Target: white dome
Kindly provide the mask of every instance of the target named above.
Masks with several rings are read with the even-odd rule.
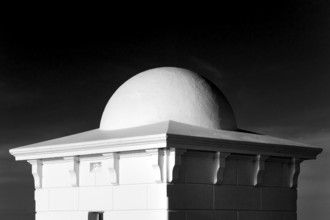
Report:
[[[217,87],[212,84],[199,75],[186,69],[170,67],[163,67],[145,71],[131,78],[118,88],[109,101],[103,113],[100,125],[100,129],[105,130],[114,130],[140,126],[171,120],[196,126],[213,129],[232,130],[237,130],[236,121],[233,112],[227,100]]]

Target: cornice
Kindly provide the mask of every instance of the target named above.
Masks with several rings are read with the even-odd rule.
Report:
[[[322,148],[307,147],[284,145],[268,144],[252,142],[235,141],[231,141],[219,139],[212,139],[200,137],[185,136],[181,135],[168,134],[167,141],[167,147],[176,148],[183,148],[192,150],[196,150],[213,151],[234,153],[241,154],[250,154],[254,155],[258,154],[270,156],[289,157],[297,157],[305,159],[315,159],[317,155],[322,152]]]
[[[72,156],[89,155],[118,152],[133,151],[144,149],[166,148],[166,134],[160,134],[158,135],[151,135],[138,137],[122,138],[105,140],[99,141],[87,142],[83,142],[71,144],[53,145],[47,146],[43,146],[24,148],[25,147],[11,149],[10,152],[17,160],[26,160],[39,159],[52,158]]]
[[[217,152],[224,152],[236,154],[264,155],[269,156],[308,159],[315,159],[318,154],[322,152],[322,148],[317,148],[304,144],[268,136],[236,132],[207,129],[184,124],[170,121],[167,121],[156,124],[124,130],[112,131],[102,131],[98,129],[70,136],[39,143],[22,147],[11,149],[10,153],[15,156],[16,160],[28,160],[76,156],[92,155],[96,156],[108,153],[125,152],[162,148],[173,148],[191,150]]]

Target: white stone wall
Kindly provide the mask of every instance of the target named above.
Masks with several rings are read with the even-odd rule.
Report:
[[[132,152],[132,153],[117,155],[117,162],[112,155],[92,156],[77,158],[69,158],[51,159],[42,161],[42,172],[40,176],[42,184],[35,190],[36,212],[36,219],[39,220],[61,219],[80,220],[88,219],[88,212],[102,212],[105,220],[110,219],[167,219],[168,200],[167,197],[167,187],[166,183],[156,183],[154,177],[154,172],[149,153],[143,152]],[[76,162],[76,168],[72,163]]]
[[[59,158],[40,161],[31,161],[36,184],[35,198],[36,202],[36,220],[74,219],[87,220],[90,212],[102,212],[105,220],[140,220],[166,220],[200,220],[204,219],[249,220],[261,219],[282,220],[295,220],[297,193],[295,185],[298,167],[291,158],[280,158],[257,155],[240,155],[227,153],[178,150],[171,150],[165,151],[163,149],[79,157]]]

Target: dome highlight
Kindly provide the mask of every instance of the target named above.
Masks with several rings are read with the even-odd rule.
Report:
[[[105,130],[114,130],[140,126],[171,120],[196,126],[213,129],[232,130],[237,130],[236,121],[231,106],[225,97],[217,87],[206,80],[198,74],[186,69],[171,67],[162,67],[148,70],[134,76],[121,85],[112,96],[107,104],[103,113],[100,125],[100,129]]]

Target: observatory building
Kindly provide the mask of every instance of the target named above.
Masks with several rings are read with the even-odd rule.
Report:
[[[182,68],[167,67],[152,69],[138,74],[127,81],[114,93],[104,110],[99,128],[73,135],[17,148],[9,150],[16,160],[27,160],[31,165],[35,186],[36,220],[189,220],[295,220],[297,208],[297,181],[302,161],[315,158],[323,150],[291,141],[239,130],[230,104],[218,88],[196,73]]]

